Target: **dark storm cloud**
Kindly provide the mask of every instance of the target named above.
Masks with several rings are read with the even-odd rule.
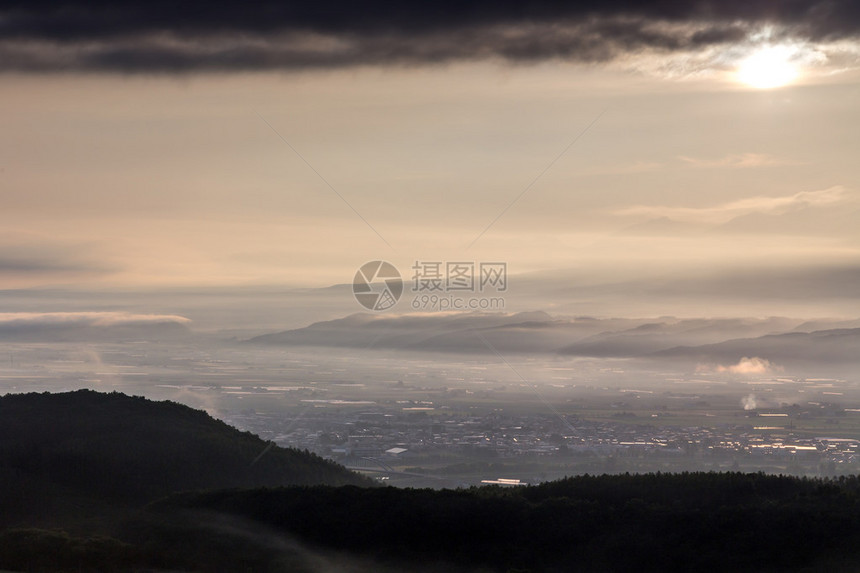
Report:
[[[107,274],[118,270],[100,262],[93,261],[89,257],[89,253],[84,253],[71,249],[46,245],[22,245],[14,242],[13,244],[0,244],[0,278],[29,277],[46,275],[69,276],[83,276]]]
[[[64,274],[69,273],[78,274],[103,273],[109,271],[105,267],[88,263],[75,262],[66,260],[41,258],[37,259],[13,258],[0,256],[0,276],[10,274],[18,275],[25,274],[54,274],[59,273]]]
[[[831,40],[857,36],[860,19],[860,4],[851,0],[641,1],[617,0],[582,2],[487,0],[411,3],[337,1],[261,2],[143,2],[0,0],[0,69],[33,71],[82,70],[164,71],[321,68],[369,64],[417,64],[488,58],[523,61],[558,58],[579,61],[605,61],[626,53],[644,50],[677,51],[740,41],[767,23],[784,33],[813,40]]]
[[[803,25],[818,34],[854,34],[860,7],[852,0],[598,0],[586,1],[458,0],[427,2],[356,1],[352,0],[227,2],[223,1],[172,1],[134,2],[87,0],[3,0],[0,7],[4,15],[3,35],[47,39],[95,39],[169,30],[189,34],[216,32],[270,33],[287,29],[339,34],[396,32],[412,34],[489,25],[573,21],[620,16],[650,20],[731,22],[736,21],[768,21],[788,25]]]

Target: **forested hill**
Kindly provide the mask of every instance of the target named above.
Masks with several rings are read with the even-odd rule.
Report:
[[[60,394],[6,395],[0,402],[0,570],[77,572],[152,571],[298,573],[419,571],[425,573],[602,571],[860,571],[860,478],[807,479],[759,474],[715,473],[582,476],[527,487],[487,487],[444,491],[350,486],[371,482],[310,454],[272,447],[253,435],[239,431],[200,412],[179,404],[87,391]]]
[[[580,476],[534,486],[503,488],[495,486],[456,490],[300,486],[179,493],[160,500],[126,516],[111,529],[64,532],[58,523],[40,528],[0,528],[0,569],[23,571],[94,572],[149,571],[304,573],[354,572],[487,573],[628,572],[657,571],[771,572],[860,571],[860,479],[852,476],[829,480],[735,473]]]
[[[181,494],[158,504],[166,516],[177,509],[207,511],[255,521],[314,546],[380,560],[394,570],[459,571],[517,572],[692,571],[860,571],[860,480],[856,476],[827,480],[739,473],[688,473],[674,474],[580,476],[534,486],[509,488],[488,487],[459,490],[375,489],[311,487]]]
[[[59,494],[66,498],[78,494],[104,500],[147,502],[155,498],[181,490],[262,486],[326,484],[330,485],[367,484],[366,480],[338,465],[306,452],[272,446],[253,434],[240,431],[198,410],[173,402],[158,402],[122,394],[81,390],[67,393],[11,394],[0,397],[0,485],[6,493],[14,491],[20,495],[0,497],[0,513],[5,515],[25,513],[34,499]]]

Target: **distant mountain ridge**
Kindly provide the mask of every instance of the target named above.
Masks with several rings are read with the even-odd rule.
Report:
[[[702,361],[706,360],[719,361],[734,360],[746,356],[757,356],[787,364],[803,362],[846,363],[860,362],[860,327],[849,329],[833,329],[808,332],[793,332],[769,335],[750,339],[735,339],[713,344],[697,346],[680,346],[653,353],[658,357],[686,358]]]
[[[258,336],[246,341],[252,344],[287,346],[316,346],[364,349],[371,348],[463,353],[471,352],[484,353],[490,352],[484,339],[500,352],[553,353],[581,356],[642,356],[681,346],[715,344],[735,339],[753,339],[761,336],[788,333],[804,326],[826,327],[827,321],[806,322],[800,319],[778,317],[762,318],[632,318],[554,317],[542,311],[515,313],[461,313],[382,316],[358,313],[338,319],[314,323],[306,327]],[[834,327],[854,326],[855,321],[831,321]]]
[[[314,323],[306,327],[253,337],[247,343],[271,345],[326,346],[357,348],[390,348],[394,349],[467,352],[486,348],[480,340],[474,336],[474,331],[498,328],[513,327],[517,325],[532,323],[546,326],[553,322],[552,316],[539,311],[513,314],[491,313],[466,313],[427,315],[408,315],[384,317],[362,313],[357,313],[338,319]],[[462,333],[470,333],[468,345],[454,339],[462,337]]]

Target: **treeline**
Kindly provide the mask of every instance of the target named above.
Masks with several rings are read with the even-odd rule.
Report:
[[[610,571],[860,571],[860,480],[854,476],[828,480],[739,473],[674,474],[581,476],[535,486],[506,488],[496,486],[454,490],[303,486],[178,493],[129,516],[107,536],[76,536],[50,530],[10,529],[0,533],[0,567],[20,571],[251,571],[258,573],[338,571],[331,563],[347,557],[352,572],[382,571],[535,573]]]
[[[677,474],[579,476],[531,487],[489,487],[444,491],[385,488],[378,489],[311,487],[216,492],[175,497],[163,503],[160,508],[206,510],[255,520],[318,547],[347,551],[392,564],[438,564],[503,571],[737,571],[856,570],[860,567],[860,481],[855,477],[828,480],[739,473],[689,473]]]

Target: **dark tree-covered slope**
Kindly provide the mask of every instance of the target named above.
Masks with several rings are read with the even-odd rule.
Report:
[[[830,481],[758,474],[685,473],[681,474],[579,476],[537,486],[506,489],[488,487],[465,490],[423,490],[304,487],[182,495],[163,502],[163,510],[192,509],[254,520],[318,547],[350,552],[394,564],[442,563],[471,570],[548,572],[588,571],[857,571],[860,563],[860,480],[853,477]]]
[[[121,394],[82,390],[68,393],[12,394],[0,398],[0,514],[7,523],[15,516],[50,511],[50,500],[79,496],[114,503],[145,502],[177,491],[237,487],[325,484],[331,485],[366,484],[366,480],[338,465],[306,452],[271,446],[253,434],[240,431],[198,410],[172,402],[157,402]]]

